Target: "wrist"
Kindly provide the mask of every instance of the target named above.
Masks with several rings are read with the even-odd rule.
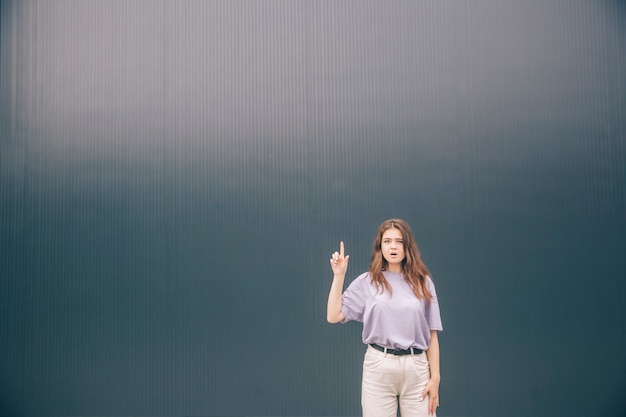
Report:
[[[431,374],[430,380],[434,382],[440,383],[441,378],[440,374]]]

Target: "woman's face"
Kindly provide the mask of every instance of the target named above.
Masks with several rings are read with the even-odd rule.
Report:
[[[400,230],[394,228],[390,228],[384,232],[382,236],[381,247],[382,254],[388,265],[386,270],[394,272],[401,272],[402,262],[405,258],[404,243],[402,234]]]

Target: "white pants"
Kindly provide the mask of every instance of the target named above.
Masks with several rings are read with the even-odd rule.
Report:
[[[419,354],[398,356],[382,352],[368,346],[364,359],[362,387],[362,400],[363,417],[396,417],[399,402],[401,417],[428,417],[428,406],[429,400],[428,396],[419,400],[430,377],[429,363],[425,352]]]

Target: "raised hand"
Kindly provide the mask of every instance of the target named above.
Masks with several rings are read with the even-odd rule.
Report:
[[[335,275],[345,275],[348,267],[349,255],[344,255],[344,243],[342,240],[340,243],[340,248],[339,252],[334,252],[331,257],[330,262],[332,270]]]
[[[341,240],[339,252],[335,252],[331,255],[330,264],[333,271],[333,282],[329,294],[327,310],[327,321],[330,323],[336,323],[344,320],[344,315],[341,310],[342,306],[342,293],[345,274],[347,270],[349,257],[344,254],[344,244]]]

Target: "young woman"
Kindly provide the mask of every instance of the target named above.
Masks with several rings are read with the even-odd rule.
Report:
[[[368,346],[364,357],[362,387],[362,405],[364,417],[396,417],[398,404],[402,417],[417,417],[434,415],[439,404],[438,390],[440,381],[438,331],[443,330],[435,288],[426,265],[421,260],[418,248],[409,225],[401,219],[391,219],[381,223],[374,241],[369,271],[358,276],[342,294],[349,258],[344,252],[344,243],[340,242],[339,251],[333,253],[330,262],[334,276],[328,299],[327,318],[329,323],[345,322],[355,320],[363,323],[362,342]]]

